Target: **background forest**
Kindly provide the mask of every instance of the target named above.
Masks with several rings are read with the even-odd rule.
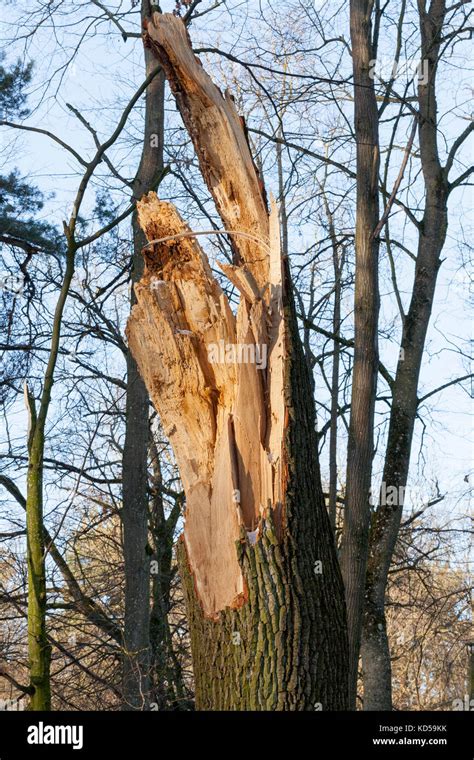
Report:
[[[135,297],[132,286],[142,277],[144,236],[135,213],[136,202],[150,190],[174,204],[193,232],[223,228],[193,147],[157,59],[142,42],[142,21],[152,13],[173,13],[186,23],[194,52],[220,89],[232,93],[260,176],[279,204],[281,245],[291,271],[298,324],[316,410],[316,433],[324,497],[345,586],[349,645],[349,706],[359,709],[439,710],[472,709],[472,636],[469,569],[472,454],[470,339],[472,292],[472,60],[468,59],[473,15],[468,2],[413,0],[322,2],[318,0],[167,0],[163,2],[1,2],[0,119],[3,151],[0,169],[1,429],[0,460],[0,700],[5,709],[25,709],[36,688],[53,710],[191,710],[196,708],[190,623],[176,558],[176,545],[183,528],[186,500],[169,436],[149,398],[127,343],[125,329]],[[234,262],[229,236],[210,234],[199,239],[216,277],[235,311],[239,294],[216,264]],[[51,664],[36,671],[29,642],[33,636]],[[44,587],[34,602],[27,589],[35,580]],[[27,528],[32,549],[27,561]]]

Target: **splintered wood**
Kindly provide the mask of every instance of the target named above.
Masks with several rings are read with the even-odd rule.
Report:
[[[184,25],[173,15],[154,14],[146,29],[145,43],[151,46],[163,66],[199,159],[201,172],[213,196],[226,230],[231,231],[235,265],[219,265],[240,294],[240,303],[235,316],[195,237],[175,237],[190,231],[172,204],[161,201],[151,192],[138,203],[138,220],[149,241],[175,236],[172,240],[151,244],[144,249],[145,272],[136,289],[137,300],[127,326],[128,343],[174,451],[186,496],[184,540],[198,598],[207,617],[215,619],[225,607],[237,608],[245,603],[246,591],[237,553],[237,541],[256,542],[270,508],[278,526],[284,518],[284,378],[286,354],[282,272],[278,211],[273,199],[269,216],[263,186],[252,159],[243,124],[228,93],[224,98],[193,54]]]

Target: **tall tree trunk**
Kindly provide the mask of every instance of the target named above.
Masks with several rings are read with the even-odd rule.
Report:
[[[59,349],[63,312],[74,271],[76,249],[73,238],[74,222],[70,222],[70,229],[65,224],[65,231],[68,241],[65,273],[55,310],[52,328],[51,345],[45,372],[39,408],[37,414],[34,398],[25,385],[25,400],[29,415],[26,517],[28,583],[28,643],[30,686],[30,709],[34,711],[47,711],[51,709],[50,669],[51,647],[47,637],[46,624],[47,603],[43,509],[43,479],[45,430]]]
[[[148,538],[148,500],[149,396],[132,355],[128,350],[127,357],[126,427],[122,464],[123,492],[123,506],[122,510],[125,577],[124,651],[123,674],[123,710],[146,710],[149,701],[150,679],[150,587],[149,556],[146,551]],[[163,169],[164,79],[162,71],[158,71],[146,90],[143,147],[140,164],[133,185],[133,194],[136,201],[157,184]],[[132,222],[133,236],[132,283],[131,306],[136,302],[133,286],[143,275],[143,259],[141,252],[146,242],[135,213]],[[145,48],[145,64],[147,76],[159,68],[150,50]],[[142,17],[146,18],[148,2],[142,2]]]
[[[25,395],[29,416],[28,468],[26,510],[27,541],[28,593],[28,644],[31,696],[30,697],[30,710],[51,710],[50,670],[51,648],[47,638],[46,623],[46,606],[47,602],[46,591],[44,532],[43,519],[43,464],[44,436],[35,435],[35,441],[32,436],[37,421],[34,399],[25,384]]]
[[[336,536],[338,479],[337,474],[337,457],[339,402],[340,362],[341,347],[339,342],[341,322],[342,274],[344,263],[344,252],[337,239],[333,214],[330,208],[324,186],[322,188],[323,200],[328,227],[328,231],[331,242],[334,278],[334,301],[332,325],[332,331],[334,336],[331,381],[330,432],[329,451],[329,493],[328,504],[329,516],[333,532]]]
[[[174,505],[166,518],[163,496],[160,455],[155,440],[150,441],[150,459],[152,470],[150,537],[152,543],[154,563],[152,574],[152,602],[150,616],[150,633],[152,688],[152,697],[159,710],[174,709],[190,709],[186,697],[180,663],[174,651],[174,644],[168,616],[171,608],[171,586],[175,569],[173,561],[173,545],[176,526],[182,510],[182,499],[180,494],[176,496]]]
[[[197,709],[245,709],[330,710],[346,708],[347,650],[344,592],[320,481],[311,384],[298,333],[287,262],[281,258],[278,212],[274,203],[269,217],[263,185],[251,157],[243,123],[228,92],[224,98],[194,57],[183,23],[174,16],[154,14],[147,26],[146,41],[161,62],[198,155],[201,170],[232,243],[235,264],[220,266],[242,296],[236,317],[194,237],[173,206],[150,194],[138,204],[140,224],[151,242],[146,251],[144,276],[136,287],[137,301],[127,327],[129,344],[176,455],[186,496],[186,528],[179,544],[179,560],[188,607]]]
[[[354,359],[347,463],[346,494],[341,560],[346,596],[349,637],[349,702],[351,710],[356,708],[358,668],[362,624],[370,513],[369,501],[374,443],[374,414],[378,366],[378,323],[379,301],[378,276],[378,240],[373,234],[379,219],[378,177],[379,159],[378,114],[373,80],[369,74],[369,62],[372,58],[371,19],[373,4],[371,0],[350,0],[350,23],[354,84],[354,119],[357,148],[357,195],[355,248],[356,260],[354,308],[355,318]]]
[[[437,137],[437,108],[435,83],[440,44],[440,35],[445,14],[445,0],[433,0],[427,13],[424,9],[424,2],[419,2],[420,24],[422,47],[421,60],[429,62],[427,83],[418,83],[420,156],[426,192],[424,214],[420,226],[418,248],[411,302],[404,320],[400,353],[394,385],[381,494],[371,524],[362,652],[364,679],[364,710],[392,710],[390,651],[385,620],[385,597],[388,573],[402,517],[404,490],[407,482],[414,427],[418,404],[417,393],[419,376],[427,330],[431,314],[440,259],[447,232],[447,205],[449,190],[447,178],[438,156]],[[396,504],[386,503],[386,493],[398,493]]]

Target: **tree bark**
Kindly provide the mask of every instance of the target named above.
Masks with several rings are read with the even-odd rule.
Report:
[[[268,214],[264,187],[252,159],[243,123],[228,92],[223,96],[194,58],[184,25],[175,16],[154,14],[147,26],[145,40],[161,62],[198,156],[201,170],[231,241],[235,265],[220,265],[241,295],[236,317],[195,238],[171,204],[161,202],[151,193],[138,204],[140,224],[150,242],[145,251],[145,274],[136,287],[137,301],[127,325],[129,345],[175,452],[186,496],[186,522],[178,553],[189,616],[197,709],[333,710],[346,708],[347,650],[344,593],[333,540],[320,483],[314,409],[309,374],[299,338],[288,267],[281,257],[278,211],[274,202]]]
[[[358,668],[363,612],[370,512],[369,501],[374,443],[374,414],[378,367],[378,323],[379,301],[378,276],[378,240],[373,234],[379,219],[378,177],[379,162],[378,114],[373,80],[369,74],[369,62],[372,58],[371,17],[373,3],[369,0],[350,0],[350,22],[354,83],[354,122],[357,147],[357,197],[355,251],[356,257],[354,311],[354,358],[347,463],[345,512],[341,553],[341,565],[345,586],[349,636],[349,703],[351,710],[356,708]]]
[[[50,670],[51,647],[48,641],[46,629],[46,608],[47,600],[46,593],[45,554],[43,518],[43,477],[42,462],[44,446],[44,435],[37,434],[34,441],[30,436],[28,447],[29,460],[28,465],[26,511],[27,540],[28,594],[28,647],[31,695],[29,708],[34,711],[47,711],[51,709]],[[29,415],[30,432],[34,433],[36,422],[35,402],[25,385],[25,394]]]
[[[329,489],[328,506],[329,516],[333,532],[336,537],[337,516],[338,478],[337,467],[339,398],[340,362],[341,346],[339,342],[341,323],[342,277],[344,262],[344,249],[340,246],[335,229],[333,213],[330,208],[324,185],[322,188],[323,200],[329,235],[331,243],[334,278],[334,300],[332,324],[332,331],[335,338],[333,344],[333,354],[331,378],[330,434],[329,451]]]
[[[123,675],[123,710],[147,710],[150,694],[150,559],[146,551],[148,539],[149,495],[148,478],[149,412],[149,396],[130,350],[127,355],[126,428],[122,462],[123,498],[122,512],[125,577],[124,646]],[[155,186],[163,170],[164,88],[164,77],[162,71],[158,71],[146,90],[143,148],[139,167],[133,185],[133,196],[137,200]],[[132,220],[133,240],[133,252],[131,278],[132,283],[131,306],[136,302],[133,285],[140,280],[143,273],[142,247],[146,242],[135,213]],[[159,68],[150,50],[145,48],[146,77]],[[146,18],[148,2],[142,2],[142,18]]]
[[[176,568],[173,561],[173,547],[175,530],[182,511],[182,494],[176,494],[174,505],[166,518],[163,496],[160,455],[155,440],[150,440],[150,459],[152,471],[152,494],[150,528],[150,537],[152,545],[155,567],[152,573],[152,602],[150,616],[150,644],[151,650],[152,698],[159,710],[176,709],[190,709],[183,680],[180,662],[174,650],[174,644],[169,619],[169,615],[172,603],[171,595],[173,578]]]
[[[419,2],[422,60],[429,62],[427,83],[418,83],[420,157],[425,187],[425,208],[420,228],[414,281],[410,305],[403,324],[400,356],[393,388],[393,395],[383,475],[383,485],[377,508],[372,518],[366,588],[366,602],[362,651],[364,682],[364,710],[392,710],[390,649],[387,635],[385,613],[385,597],[388,575],[402,515],[404,490],[408,476],[414,427],[418,404],[417,396],[419,376],[427,331],[431,314],[441,253],[445,242],[448,222],[447,207],[449,188],[446,175],[438,157],[437,134],[436,71],[440,47],[440,35],[446,10],[444,0],[433,0],[427,13],[424,9],[424,2]],[[383,495],[387,493],[400,495],[396,504],[387,504]]]
[[[28,586],[28,645],[30,684],[31,689],[30,706],[31,711],[49,711],[51,706],[50,670],[51,650],[46,628],[46,616],[47,604],[43,504],[43,471],[46,421],[49,409],[60,340],[63,312],[74,272],[76,248],[72,237],[73,232],[65,226],[68,243],[64,277],[54,314],[51,342],[38,412],[37,414],[34,398],[25,385],[25,399],[29,416],[26,515]]]

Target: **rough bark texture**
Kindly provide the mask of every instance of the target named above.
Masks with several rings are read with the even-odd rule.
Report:
[[[343,589],[320,483],[314,427],[314,414],[308,407],[310,383],[298,335],[294,331],[289,339],[285,380],[285,402],[289,413],[284,443],[287,454],[287,484],[285,496],[285,526],[279,538],[271,509],[260,527],[261,538],[253,546],[243,534],[237,546],[238,558],[247,587],[247,602],[239,609],[222,611],[218,625],[204,617],[195,593],[192,576],[187,567],[183,544],[180,557],[189,611],[197,705],[200,709],[249,710],[342,710],[347,708],[347,651]],[[294,309],[289,305],[285,316],[290,324],[295,325]]]
[[[448,181],[438,156],[437,135],[437,108],[435,84],[436,68],[439,54],[440,38],[445,12],[445,0],[434,0],[426,13],[420,3],[420,22],[422,46],[422,60],[428,61],[428,80],[426,84],[419,84],[418,97],[420,118],[419,134],[421,162],[426,191],[425,208],[420,230],[414,281],[410,305],[404,321],[400,355],[395,379],[383,476],[384,493],[393,486],[400,495],[407,483],[414,426],[418,406],[417,389],[427,330],[431,314],[440,259],[447,232]],[[364,710],[392,710],[390,652],[385,620],[385,598],[387,579],[403,511],[403,499],[397,505],[387,504],[381,499],[372,519],[366,589],[366,602],[362,650],[364,681]]]
[[[147,708],[150,694],[150,586],[149,557],[146,552],[148,536],[149,491],[148,484],[149,396],[132,355],[127,352],[126,430],[122,462],[123,502],[122,515],[125,576],[124,650],[123,673],[123,710],[142,710]],[[147,88],[145,103],[145,119],[142,154],[139,167],[133,184],[133,195],[137,200],[156,184],[163,167],[164,75],[160,70]],[[135,214],[132,224],[134,246],[131,277],[132,285],[140,280],[143,273],[143,259],[141,251],[146,241]],[[146,77],[159,67],[150,50],[145,48]],[[142,15],[145,19],[147,2],[142,2]],[[135,303],[136,297],[132,286],[131,305]]]
[[[373,5],[371,0],[350,0],[350,20],[354,81],[354,118],[357,147],[357,195],[355,248],[356,262],[354,308],[354,356],[347,466],[345,511],[341,558],[342,571],[345,585],[349,635],[349,699],[351,710],[356,708],[358,666],[364,603],[364,593],[370,513],[369,501],[374,443],[373,428],[378,366],[378,318],[379,304],[378,281],[378,238],[373,236],[379,217],[378,181],[379,163],[378,114],[373,80],[369,74],[369,62],[372,57],[371,14]]]
[[[281,257],[278,212],[274,202],[269,216],[264,189],[250,153],[243,124],[228,93],[223,96],[193,56],[184,26],[174,16],[154,14],[144,37],[161,62],[198,155],[201,169],[232,242],[235,265],[221,268],[241,294],[237,315],[233,314],[203,252],[174,207],[150,194],[139,203],[139,221],[150,243],[145,252],[145,274],[136,288],[137,300],[127,327],[129,344],[176,455],[186,496],[186,528],[178,552],[188,608],[198,709],[346,709],[347,658],[344,595],[334,545],[320,484],[311,383],[298,335],[288,270]]]

